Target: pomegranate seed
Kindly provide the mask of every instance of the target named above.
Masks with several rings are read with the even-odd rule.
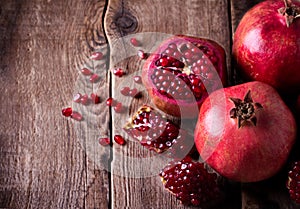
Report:
[[[138,50],[138,51],[137,55],[142,59],[146,59],[147,58],[147,54],[142,50]]]
[[[135,87],[134,89],[132,89],[128,92],[129,94],[129,96],[134,97],[137,95],[138,91]]]
[[[114,107],[115,112],[117,113],[121,113],[123,111],[123,107],[122,103],[118,102]]]
[[[119,68],[115,68],[114,70],[113,68],[113,74],[118,77],[121,77],[126,74],[125,73],[123,70],[124,69]]]
[[[116,102],[113,98],[109,97],[106,101],[106,105],[109,106],[116,106]]]
[[[92,100],[94,104],[96,104],[100,103],[100,97],[97,95],[93,93],[91,93],[91,95],[90,95]]]
[[[80,99],[81,104],[86,105],[89,103],[89,99],[87,94],[83,95]]]
[[[79,93],[78,93],[74,95],[73,100],[74,102],[79,103],[81,102],[81,97],[83,96]]]
[[[130,92],[130,88],[128,87],[123,87],[120,91],[122,95],[127,96],[128,96]]]
[[[141,76],[134,76],[134,78],[133,78],[135,83],[141,84],[142,82]]]
[[[71,116],[71,118],[77,120],[77,121],[81,121],[83,118],[81,114],[75,111],[74,110]]]
[[[103,56],[103,53],[99,52],[96,52],[92,53],[92,54],[90,58],[94,60],[101,60]]]
[[[138,47],[136,46],[140,46],[140,42],[135,38],[131,38],[130,41],[132,45]]]
[[[102,138],[99,138],[99,144],[103,146],[108,146],[110,143],[110,139],[106,137]]]
[[[96,74],[92,74],[94,75],[91,75],[89,80],[90,80],[91,83],[94,83],[98,81],[99,80],[99,76]]]
[[[114,140],[117,144],[121,145],[125,145],[126,142],[124,138],[120,135],[116,135],[114,136]]]
[[[92,73],[89,69],[85,68],[84,68],[80,70],[82,71],[81,72],[82,74],[87,76],[92,74]]]
[[[70,117],[71,116],[73,111],[71,107],[66,107],[68,108],[63,108],[62,111],[62,115],[66,117]]]

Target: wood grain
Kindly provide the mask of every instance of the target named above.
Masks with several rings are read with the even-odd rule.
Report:
[[[110,70],[116,67],[122,67],[127,73],[126,77],[118,78],[112,75],[112,95],[125,104],[126,108],[125,112],[121,114],[113,114],[113,134],[119,133],[126,136],[127,142],[126,146],[114,145],[112,167],[112,208],[189,208],[180,204],[173,196],[163,189],[162,183],[158,177],[158,173],[166,164],[169,160],[157,156],[142,148],[138,143],[127,136],[121,128],[125,123],[130,114],[138,108],[141,104],[145,103],[152,104],[143,88],[144,97],[140,99],[134,99],[125,97],[119,94],[119,90],[125,85],[132,88],[136,86],[133,82],[132,76],[140,73],[144,61],[139,59],[136,55],[138,49],[142,49],[146,52],[151,52],[161,41],[174,34],[183,34],[213,39],[219,43],[225,48],[227,55],[230,54],[230,32],[227,1],[163,1],[126,1],[109,1],[107,12],[105,18],[105,29],[111,50]],[[216,208],[240,208],[240,193],[228,200],[231,204],[224,203]],[[131,37],[135,37],[143,44],[136,48],[131,46],[129,41]],[[227,63],[230,68],[230,58],[228,56]],[[213,14],[222,14],[222,16],[218,15]]]
[[[73,121],[63,118],[60,112],[62,107],[72,105],[72,97],[80,66],[85,63],[92,49],[96,48],[95,44],[104,43],[102,39],[90,35],[97,30],[103,38],[102,21],[101,15],[105,5],[105,1],[61,1],[57,0],[39,1],[1,1],[0,8],[0,40],[1,54],[0,75],[1,105],[0,112],[1,116],[0,155],[0,208],[105,208],[108,204],[109,181],[107,172],[96,167],[92,159],[89,159],[79,140]],[[87,41],[90,41],[90,48],[87,47]],[[89,18],[91,22],[86,22],[86,18]]]

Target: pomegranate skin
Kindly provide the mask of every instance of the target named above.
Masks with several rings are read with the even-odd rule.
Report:
[[[284,7],[284,0],[266,0],[256,5],[245,14],[241,20],[234,34],[233,49],[233,56],[240,71],[242,76],[248,80],[254,80],[263,82],[271,85],[281,93],[286,94],[295,94],[300,92],[300,72],[299,68],[300,64],[300,18],[294,19],[292,23],[287,27],[286,19],[278,10]],[[300,2],[293,1],[293,4],[300,8]]]
[[[195,130],[195,145],[201,156],[210,166],[223,176],[235,181],[244,182],[254,182],[266,179],[276,174],[282,167],[286,161],[296,138],[296,122],[291,112],[285,104],[275,89],[269,85],[258,81],[254,81],[218,90],[212,93],[204,102],[201,107],[197,124]],[[237,119],[230,117],[230,112],[236,105],[228,98],[238,98],[243,99],[250,89],[253,102],[261,104],[262,108],[258,109],[255,113],[257,120],[256,125],[248,123],[238,128]]]
[[[147,90],[152,101],[159,109],[168,114],[180,118],[196,118],[198,115],[200,106],[206,97],[204,97],[199,100],[194,99],[193,101],[185,102],[187,101],[173,99],[161,94],[156,88],[153,83],[151,79],[151,74],[155,68],[155,61],[159,59],[162,52],[166,49],[169,44],[182,42],[182,41],[191,43],[196,42],[207,46],[217,53],[219,63],[217,68],[218,72],[218,77],[217,84],[219,89],[227,85],[226,55],[224,49],[214,41],[207,39],[196,37],[181,35],[177,35],[172,37],[171,37],[160,44],[158,48],[150,55],[146,61],[143,66],[142,73],[142,81]]]

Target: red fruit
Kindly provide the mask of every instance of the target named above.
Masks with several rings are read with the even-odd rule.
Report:
[[[106,101],[106,105],[109,106],[115,106],[117,103],[113,98],[109,97]]]
[[[178,198],[183,204],[190,205],[198,206],[204,203],[217,200],[220,196],[220,190],[217,184],[217,175],[214,173],[209,173],[205,168],[203,163],[193,161],[188,157],[181,161],[169,163],[167,167],[162,170],[159,175],[162,179],[165,188]]]
[[[120,91],[122,95],[127,96],[129,95],[130,89],[129,87],[123,87]]]
[[[90,98],[91,96],[91,100],[92,100],[94,104],[99,104],[101,101],[99,96],[94,93],[91,93]]]
[[[99,138],[99,144],[103,146],[108,146],[110,143],[110,139],[106,137],[102,138],[103,137]]]
[[[281,92],[286,93],[291,93],[300,92],[300,73],[299,69],[300,63],[300,18],[296,18],[300,10],[300,2],[294,1],[290,5],[290,1],[276,0],[267,0],[258,4],[246,13],[240,22],[235,32],[233,46],[233,55],[241,72],[247,79],[261,81],[270,84]],[[285,1],[287,5],[285,8]]]
[[[181,36],[175,36],[163,42],[153,54],[148,58],[143,67],[142,74],[142,80],[154,103],[158,108],[171,115],[184,118],[192,118],[197,117],[200,106],[209,93],[221,87],[226,84],[226,76],[225,53],[223,48],[216,43],[210,40],[180,35]]]
[[[142,79],[141,76],[134,76],[134,78],[133,78],[135,83],[141,84],[142,83]]]
[[[92,54],[90,58],[94,60],[101,60],[103,57],[103,53],[99,52],[96,52],[92,53]]]
[[[135,38],[131,38],[130,41],[132,45],[138,47],[136,46],[140,46],[140,42]]]
[[[292,168],[288,173],[288,178],[286,186],[289,191],[290,198],[297,203],[300,204],[300,161],[296,161],[295,163],[294,161]]]
[[[71,118],[76,120],[79,121],[83,120],[83,118],[81,114],[75,111],[74,110],[71,116]]]
[[[122,104],[123,103],[119,102],[115,104],[117,105],[114,106],[114,109],[116,113],[120,113],[123,112],[124,109]]]
[[[62,115],[66,117],[70,117],[71,116],[73,111],[71,107],[66,107],[68,108],[63,108],[62,111]]]
[[[285,104],[275,89],[264,83],[255,81],[215,91],[205,100],[201,107],[197,124],[195,130],[195,143],[200,156],[214,169],[223,176],[236,181],[247,182],[253,182],[266,179],[277,173],[285,163],[296,138],[296,122],[291,112]]]
[[[126,143],[125,139],[120,135],[116,135],[114,136],[114,140],[117,144],[121,145],[125,145]]]
[[[121,77],[126,74],[125,73],[123,70],[124,69],[119,68],[115,68],[114,70],[113,68],[113,74],[118,77]]]
[[[82,70],[81,68],[81,73],[84,75],[89,76],[87,75],[92,75],[92,73],[89,69],[85,68],[83,68]]]
[[[138,94],[138,90],[135,88],[134,88],[130,90],[128,95],[132,97],[134,97]]]
[[[91,83],[94,83],[98,81],[99,79],[99,75],[95,74],[91,75],[89,80],[90,80]]]
[[[147,58],[147,54],[142,50],[138,50],[138,51],[137,55],[142,59],[146,59]]]
[[[82,95],[79,93],[78,93],[74,95],[73,100],[74,102],[79,103],[81,102]]]
[[[176,157],[185,157],[189,152],[193,146],[193,139],[189,140],[186,131],[182,130],[175,124],[171,121],[167,119],[152,108],[152,107],[144,105],[138,109],[128,121],[124,127],[124,130],[132,137],[140,142],[142,146],[143,146],[158,153],[162,153],[172,147],[173,149],[171,154]],[[174,143],[177,145],[173,148]]]
[[[87,94],[86,94],[82,96],[81,96],[80,100],[81,104],[86,105],[88,105],[89,102],[89,98]]]

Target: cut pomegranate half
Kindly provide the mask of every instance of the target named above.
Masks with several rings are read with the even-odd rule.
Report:
[[[143,67],[142,76],[142,80],[150,95],[154,103],[158,108],[171,115],[183,118],[193,118],[197,117],[200,106],[209,93],[226,85],[227,78],[226,73],[226,67],[225,52],[223,48],[213,41],[205,39],[179,35],[168,39],[162,43],[154,53],[148,58]]]

